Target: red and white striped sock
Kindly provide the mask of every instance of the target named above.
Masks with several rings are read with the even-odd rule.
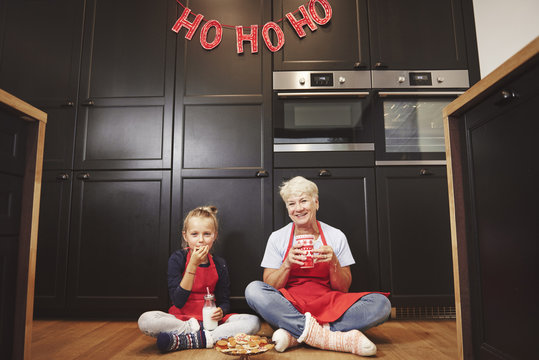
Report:
[[[309,345],[320,349],[352,353],[357,355],[366,356],[376,355],[376,345],[370,341],[367,337],[358,330],[353,330],[346,332],[334,332],[320,326],[316,320],[308,313],[306,313],[306,322],[304,331],[298,339],[299,342],[304,342]]]

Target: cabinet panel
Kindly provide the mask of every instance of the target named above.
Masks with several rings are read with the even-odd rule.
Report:
[[[15,299],[17,271],[18,245],[18,236],[6,236],[0,235],[0,358],[5,359],[11,359],[13,352],[14,329]]]
[[[17,175],[7,174],[0,172],[0,235],[17,235],[20,230],[21,209],[22,201],[22,191],[23,177]]]
[[[185,96],[256,94],[262,94],[262,69],[266,61],[271,62],[271,57],[262,56],[266,49],[260,34],[261,29],[259,26],[259,48],[258,53],[251,53],[251,42],[244,42],[244,54],[238,54],[236,50],[236,36],[235,29],[229,26],[243,25],[245,34],[250,34],[250,24],[257,24],[262,25],[269,20],[269,0],[230,0],[224,1],[198,0],[189,7],[196,14],[203,14],[206,19],[217,19],[223,26],[222,41],[217,47],[209,51],[204,49],[200,44],[200,33],[203,22],[191,40],[185,39],[186,28],[182,28],[178,34],[179,47],[180,55],[185,63]],[[213,41],[216,32],[212,29],[208,36],[208,41]]]
[[[165,96],[165,85],[166,55],[166,35],[170,30],[167,26],[167,1],[131,0],[94,0],[88,2],[89,17],[85,37],[85,66],[88,96],[92,98]]]
[[[25,122],[17,117],[1,108],[0,109],[0,162],[3,166],[0,170],[3,173],[22,176],[24,173],[24,165],[26,150],[26,137]]]
[[[78,64],[80,60],[80,41],[82,29],[82,0],[52,0],[48,1],[30,0],[23,1],[17,0],[7,0],[5,5],[6,11],[5,31],[2,35],[0,54],[0,81],[3,89],[31,103],[35,106],[42,106],[41,102],[58,99],[75,101],[78,75]]]
[[[39,229],[38,234],[38,246],[36,262],[35,301],[35,310],[37,314],[47,309],[64,309],[66,304],[67,256],[69,237],[69,229],[72,179],[72,172],[44,171],[42,178],[42,182]]]
[[[164,0],[155,1],[143,0],[128,1],[124,0],[105,1],[101,0],[87,1],[82,57],[80,104],[78,113],[75,161],[74,169],[142,169],[171,168],[173,86],[174,80],[174,34],[169,27],[175,16],[175,3]]]
[[[219,235],[213,247],[214,253],[222,257],[227,261],[231,282],[231,301],[233,306],[242,306],[236,302],[244,298],[244,289],[252,280],[262,280],[262,269],[260,265],[265,247],[265,242],[270,233],[269,225],[271,217],[269,204],[271,204],[271,183],[270,178],[259,179],[254,177],[210,178],[184,177],[182,184],[182,218],[194,207],[209,204],[217,206],[219,210],[218,216],[220,223]],[[180,243],[176,242],[172,248],[178,248]],[[179,224],[178,235],[181,230],[183,222]]]
[[[369,64],[369,57],[367,7],[367,0],[335,0],[329,1],[333,12],[332,18],[328,24],[321,26],[317,25],[318,29],[313,32],[305,25],[304,29],[307,35],[303,38],[299,37],[286,18],[286,13],[296,11],[300,5],[307,4],[302,0],[279,0],[274,2],[274,19],[285,19],[279,24],[283,30],[286,42],[282,49],[274,53],[274,70],[328,70],[332,69],[349,70],[357,68],[367,68]],[[318,16],[324,16],[324,12],[321,7],[316,5]],[[297,12],[293,14],[298,20],[302,17],[301,13]]]
[[[74,183],[69,255],[68,305],[75,314],[96,312],[103,315],[138,314],[141,310],[158,309],[166,309],[167,302],[166,287],[166,267],[169,232],[170,190],[170,171],[151,171],[97,172],[76,173]]]
[[[73,155],[75,140],[75,128],[76,112],[74,107],[53,107],[45,106],[41,109],[47,113],[47,128],[45,140],[43,167],[48,170],[57,169],[73,169]]]
[[[170,121],[164,118],[163,107],[159,106],[121,107],[102,107],[96,106],[86,110],[87,117],[82,119],[77,136],[78,162],[76,167],[88,168],[116,167],[144,167],[150,165],[154,167],[162,167],[164,154],[171,152],[165,150],[165,145],[171,143],[164,137],[170,137]]]
[[[466,69],[467,64],[466,55],[466,43],[464,33],[461,0],[413,0],[409,1],[391,0],[368,0],[369,11],[371,43],[371,63],[377,69]]]
[[[204,106],[185,106],[183,168],[213,168],[236,167],[252,167],[257,168],[262,167],[262,139],[272,136],[265,131],[263,109],[262,105],[208,105]]]
[[[535,356],[534,351],[527,344],[534,341],[535,320],[538,314],[535,300],[539,294],[537,282],[538,265],[537,261],[539,232],[537,221],[539,217],[537,183],[539,168],[537,164],[536,135],[539,131],[536,110],[539,99],[539,59],[536,55],[528,70],[519,77],[514,73],[511,81],[496,89],[476,106],[463,115],[466,139],[466,172],[468,176],[464,181],[469,192],[466,196],[466,218],[469,222],[468,259],[467,265],[470,276],[470,292],[475,356],[481,359],[531,358]],[[504,98],[502,91],[512,92],[518,96]],[[517,328],[518,332],[506,332]]]
[[[351,168],[345,169],[327,168],[321,177],[320,174],[321,169],[280,169],[274,171],[274,229],[278,229],[290,222],[285,205],[280,197],[278,188],[282,182],[296,176],[302,176],[316,183],[319,189],[319,199],[320,207],[317,215],[317,219],[341,230],[346,236],[356,263],[351,266],[352,278],[353,279],[350,291],[380,291],[380,286],[378,264],[378,248],[376,226],[375,183],[373,168]]]
[[[394,305],[432,305],[453,306],[453,289],[451,245],[446,171],[444,167],[399,167],[382,167],[376,169],[378,200],[378,211],[381,257],[381,270],[383,286],[392,291],[392,301]]]

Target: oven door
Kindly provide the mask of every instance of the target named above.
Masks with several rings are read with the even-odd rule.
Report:
[[[445,164],[445,146],[442,109],[464,92],[461,91],[430,91],[426,92],[410,91],[380,91],[375,101],[375,113],[376,123],[375,127],[376,165],[406,164],[416,164],[418,160],[431,160],[433,164]]]
[[[371,151],[374,146],[374,131],[371,119],[372,99],[368,91],[337,91],[313,92],[275,91],[273,101],[274,144],[369,144]]]

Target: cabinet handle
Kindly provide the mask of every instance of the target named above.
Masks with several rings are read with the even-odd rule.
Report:
[[[61,106],[66,107],[74,107],[74,102],[69,100],[68,100]]]
[[[94,106],[95,104],[93,100],[90,99],[86,101],[80,104],[83,106]]]
[[[420,176],[426,176],[433,175],[433,174],[430,170],[426,169],[421,169],[419,173]]]
[[[500,98],[494,103],[499,106],[504,106],[519,98],[519,95],[513,90],[507,89],[500,91]]]
[[[256,173],[256,177],[259,178],[268,177],[269,175],[269,173],[265,170],[261,170]]]
[[[365,66],[367,65],[364,65],[360,62],[356,62],[353,67],[356,69],[363,68],[367,67]]]
[[[57,175],[56,179],[62,181],[68,180],[69,178],[69,174],[65,173]]]
[[[79,175],[78,174],[78,179],[84,180],[88,180],[90,178],[90,174],[88,173],[83,173]]]
[[[375,63],[375,68],[387,68],[387,64],[384,63],[380,61],[380,62]]]
[[[321,177],[328,177],[332,176],[331,172],[330,171],[325,169],[321,169],[319,172],[318,176]]]

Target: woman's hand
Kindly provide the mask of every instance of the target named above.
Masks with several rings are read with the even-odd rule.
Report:
[[[196,248],[192,250],[192,252],[189,264],[191,264],[196,267],[197,267],[201,264],[207,262],[207,256],[209,252],[209,246],[205,245],[205,246],[196,247]]]
[[[331,247],[327,245],[323,246],[319,248],[314,250],[314,262],[317,263],[328,262],[332,262],[336,257]]]
[[[214,311],[211,317],[212,320],[219,321],[223,318],[224,314],[223,313],[223,309],[222,311],[221,307],[217,307]]]
[[[307,251],[303,250],[301,250],[301,245],[297,243],[295,243],[290,249],[290,250],[286,259],[285,258],[286,267],[290,268],[292,264],[296,264],[300,266],[304,266],[304,260],[306,259],[306,255]]]

